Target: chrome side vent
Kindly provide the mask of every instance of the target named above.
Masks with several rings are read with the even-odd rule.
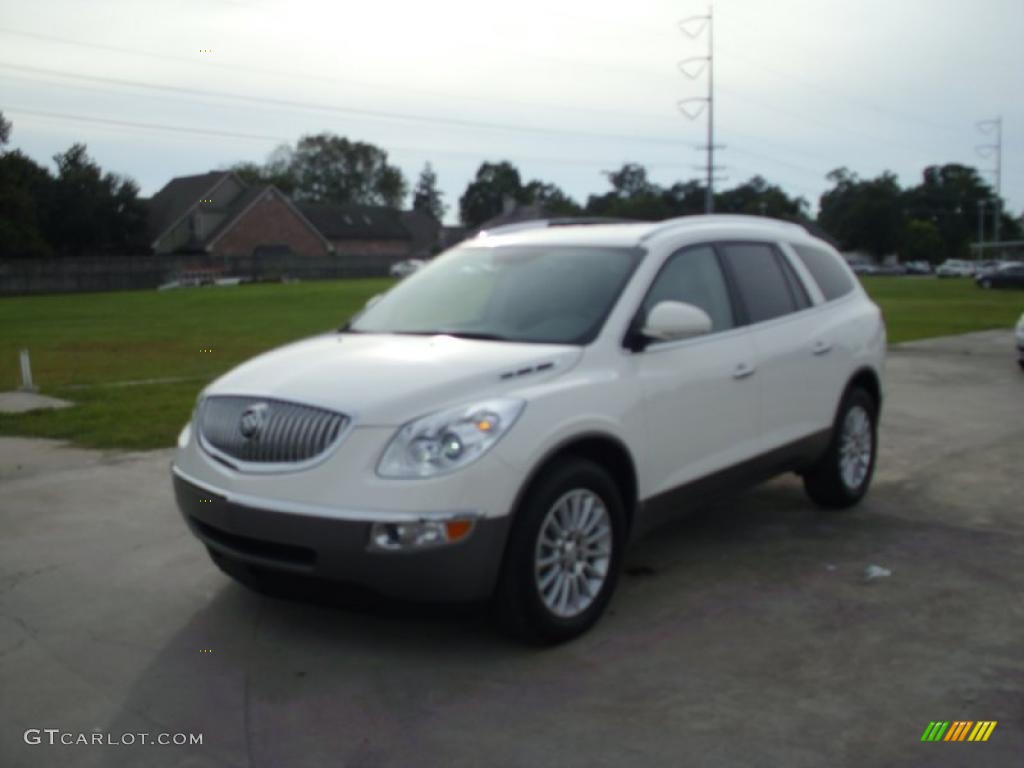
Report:
[[[311,406],[271,399],[236,396],[210,396],[203,401],[197,415],[198,430],[202,445],[214,457],[240,469],[264,470],[293,469],[320,457],[339,440],[350,419],[346,415]]]
[[[513,371],[505,372],[500,375],[500,380],[506,380],[520,377],[549,370],[554,368],[554,362],[547,362],[531,367],[526,367]]]

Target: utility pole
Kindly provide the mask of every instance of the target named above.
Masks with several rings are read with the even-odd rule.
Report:
[[[984,210],[986,204],[984,200],[978,200],[978,246],[976,259],[980,260],[983,254],[984,238]]]
[[[693,40],[707,30],[707,55],[687,58],[679,62],[680,71],[690,79],[696,79],[707,69],[707,95],[703,97],[694,97],[681,100],[678,104],[679,109],[688,118],[693,120],[706,110],[707,116],[707,144],[698,148],[707,152],[705,169],[706,173],[705,213],[709,214],[714,212],[714,183],[717,179],[714,173],[722,167],[715,165],[714,158],[715,149],[723,149],[723,145],[716,145],[714,139],[714,101],[713,8],[709,6],[707,14],[689,17],[679,23],[680,30]],[[697,108],[693,109],[693,104],[698,104]]]
[[[977,128],[986,135],[994,135],[993,142],[988,144],[978,145],[975,149],[981,157],[994,159],[994,166],[990,171],[994,176],[995,199],[993,205],[993,242],[998,243],[1000,239],[1001,219],[1001,181],[1002,159],[1002,116],[993,119],[977,122]]]

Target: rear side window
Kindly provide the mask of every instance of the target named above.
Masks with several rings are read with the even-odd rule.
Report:
[[[747,311],[749,322],[756,323],[772,319],[796,311],[797,305],[793,292],[776,251],[771,245],[759,243],[724,243],[721,248],[728,266]]]
[[[802,281],[796,273],[792,265],[788,259],[780,253],[776,252],[778,260],[782,268],[790,288],[796,304],[797,309],[801,310],[811,306],[810,298]]]
[[[819,286],[826,300],[832,300],[847,294],[853,290],[853,281],[836,256],[825,249],[813,246],[792,244],[793,248],[807,269],[811,274]]]

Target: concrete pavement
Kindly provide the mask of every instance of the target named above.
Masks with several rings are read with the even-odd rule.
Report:
[[[1016,765],[1024,752],[1024,424],[1024,377],[1014,361],[1011,333],[993,332],[904,345],[891,350],[879,465],[873,490],[858,509],[837,515],[819,513],[806,501],[796,477],[780,479],[661,531],[633,548],[610,612],[592,632],[572,644],[548,650],[525,649],[504,639],[475,611],[359,610],[261,597],[233,584],[217,571],[177,516],[168,478],[169,453],[101,454],[34,440],[0,438],[0,766],[451,766]],[[30,727],[76,734],[202,733],[202,746],[55,746],[25,744],[23,734]],[[998,720],[985,744],[921,744],[920,737],[931,720]],[[872,563],[891,570],[890,576],[865,583],[863,570]]]

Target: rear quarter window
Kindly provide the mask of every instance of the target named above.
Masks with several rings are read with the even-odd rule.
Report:
[[[800,244],[790,244],[800,259],[817,283],[827,301],[834,300],[851,292],[854,287],[853,281],[838,256],[823,248]]]

